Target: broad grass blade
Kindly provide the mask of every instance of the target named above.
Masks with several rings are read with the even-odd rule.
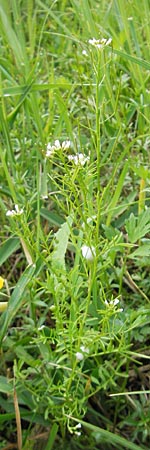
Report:
[[[0,266],[20,247],[20,240],[16,237],[12,238],[10,238],[1,246],[0,251]]]

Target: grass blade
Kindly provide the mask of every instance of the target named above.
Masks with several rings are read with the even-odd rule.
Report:
[[[134,444],[135,443],[130,442],[124,438],[109,431],[105,430],[104,429],[93,425],[82,420],[80,420],[81,425],[82,425],[92,431],[92,432],[101,434],[102,438],[103,439],[107,439],[107,442],[111,442],[114,445],[119,445],[124,448],[126,449],[133,450],[143,450],[144,448],[143,446],[143,448],[138,445]],[[75,422],[79,422],[79,420],[73,417],[68,417],[71,419],[75,421]]]
[[[10,123],[12,125],[14,120],[16,117],[16,116],[25,100],[28,94],[31,89],[32,83],[33,85],[34,80],[32,80],[32,81],[29,85],[25,87],[23,92],[16,107],[14,109],[7,117],[7,119]]]
[[[18,238],[14,237],[15,238],[10,238],[1,246],[0,251],[0,266],[20,247],[20,242]]]
[[[24,59],[21,46],[19,41],[15,32],[11,26],[10,21],[9,21],[7,16],[1,4],[0,7],[0,15],[1,19],[2,27],[4,33],[7,38],[9,44],[13,51],[16,61],[16,63],[19,69],[21,68],[23,63],[24,63]]]
[[[56,226],[60,227],[64,222],[63,218],[61,217],[57,214],[56,213],[47,211],[47,209],[43,208],[42,208],[40,212],[40,215],[44,218],[49,221],[49,222],[52,226]]]
[[[55,423],[54,423],[50,432],[50,433],[47,444],[45,450],[51,450],[53,446],[57,433],[58,429],[58,425]]]
[[[128,170],[129,164],[129,163],[127,160],[126,162],[119,178],[114,195],[110,203],[109,207],[110,211],[107,218],[106,225],[108,226],[110,225],[111,219],[113,215],[113,211],[116,206],[118,200],[120,196],[123,186],[124,180]]]
[[[124,59],[126,59],[131,62],[136,64],[147,70],[150,70],[150,64],[149,62],[131,55],[119,50],[115,49],[113,49],[113,53],[119,55],[117,56],[121,56]]]
[[[35,265],[31,265],[33,266],[28,266],[25,270],[23,274],[20,278],[12,294],[8,303],[8,307],[6,311],[2,314],[0,321],[0,343],[1,343],[4,337],[11,322],[21,305],[25,289],[31,280],[35,271]]]

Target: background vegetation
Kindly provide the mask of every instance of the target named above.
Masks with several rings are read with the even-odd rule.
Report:
[[[1,232],[0,262],[1,266],[0,329],[1,356],[0,363],[0,449],[16,448],[25,450],[78,449],[112,450],[119,449],[144,450],[150,447],[149,377],[150,359],[149,335],[150,273],[150,203],[149,199],[150,181],[150,137],[149,133],[150,75],[150,0],[133,1],[113,0],[55,0],[0,0],[1,39],[0,116],[1,140],[0,144]]]

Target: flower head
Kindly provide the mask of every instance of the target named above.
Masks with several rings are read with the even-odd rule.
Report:
[[[51,157],[54,153],[56,151],[61,149],[62,150],[66,150],[71,147],[71,142],[68,140],[62,142],[62,145],[58,139],[56,140],[55,140],[53,145],[52,146],[49,142],[47,145],[46,157]]]
[[[115,299],[110,301],[110,305],[116,306],[119,302],[119,300],[120,299],[116,298]]]
[[[106,299],[105,301],[105,304],[106,306],[111,308],[117,306],[119,304],[119,300],[120,299],[116,298],[109,301],[109,303]],[[118,310],[117,308],[117,312],[123,312],[123,308],[119,308]]]
[[[90,247],[86,245],[83,245],[81,248],[83,258],[84,258],[88,261],[93,261],[94,257],[96,256],[96,252],[94,247],[92,246]]]
[[[78,424],[72,427],[69,426],[69,424],[68,424],[68,428],[71,434],[73,434],[73,433],[78,436],[82,435],[81,434],[81,431],[78,431],[78,429],[81,429],[81,423],[78,423]]]
[[[81,153],[77,153],[76,155],[68,155],[68,160],[73,162],[75,165],[79,165],[84,166],[86,162],[88,162],[90,158],[88,157],[90,156],[85,156],[85,155]]]
[[[104,38],[100,39],[96,40],[98,39],[93,38],[88,40],[89,44],[99,49],[102,49],[107,46],[111,44],[112,40],[110,37],[108,40]]]
[[[80,352],[76,352],[76,358],[78,361],[82,361],[83,360],[85,356],[89,354],[89,348],[84,346],[85,345],[81,345],[80,348],[81,351]],[[80,425],[77,426],[80,427],[81,423]]]
[[[81,429],[81,423],[78,423],[75,428],[77,429]]]
[[[78,361],[82,361],[84,358],[83,354],[80,352],[76,352],[76,358]]]
[[[88,54],[86,50],[84,49],[82,52],[83,57],[84,56],[88,56]]]
[[[61,145],[62,149],[66,150],[70,148],[71,144],[70,140],[67,140],[62,142],[62,147]]]
[[[6,212],[6,216],[12,217],[15,216],[21,215],[23,212],[23,208],[21,209],[20,210],[17,204],[15,204],[15,209],[11,210],[9,210]]]
[[[89,354],[89,348],[88,348],[83,345],[81,346],[80,347],[81,351],[84,353],[85,353]]]

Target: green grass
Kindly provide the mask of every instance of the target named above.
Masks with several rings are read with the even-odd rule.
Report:
[[[1,347],[0,376],[0,449],[6,449],[13,443],[19,450],[84,449],[99,450],[148,449],[150,445],[149,384],[149,304],[150,208],[149,105],[150,35],[149,26],[150,16],[148,0],[131,2],[98,0],[24,1],[0,0],[1,45],[0,66],[0,131],[1,241],[0,254],[1,276],[5,281],[0,293],[0,343]],[[88,43],[93,38],[97,40],[98,47]],[[110,41],[99,46],[102,38]]]

